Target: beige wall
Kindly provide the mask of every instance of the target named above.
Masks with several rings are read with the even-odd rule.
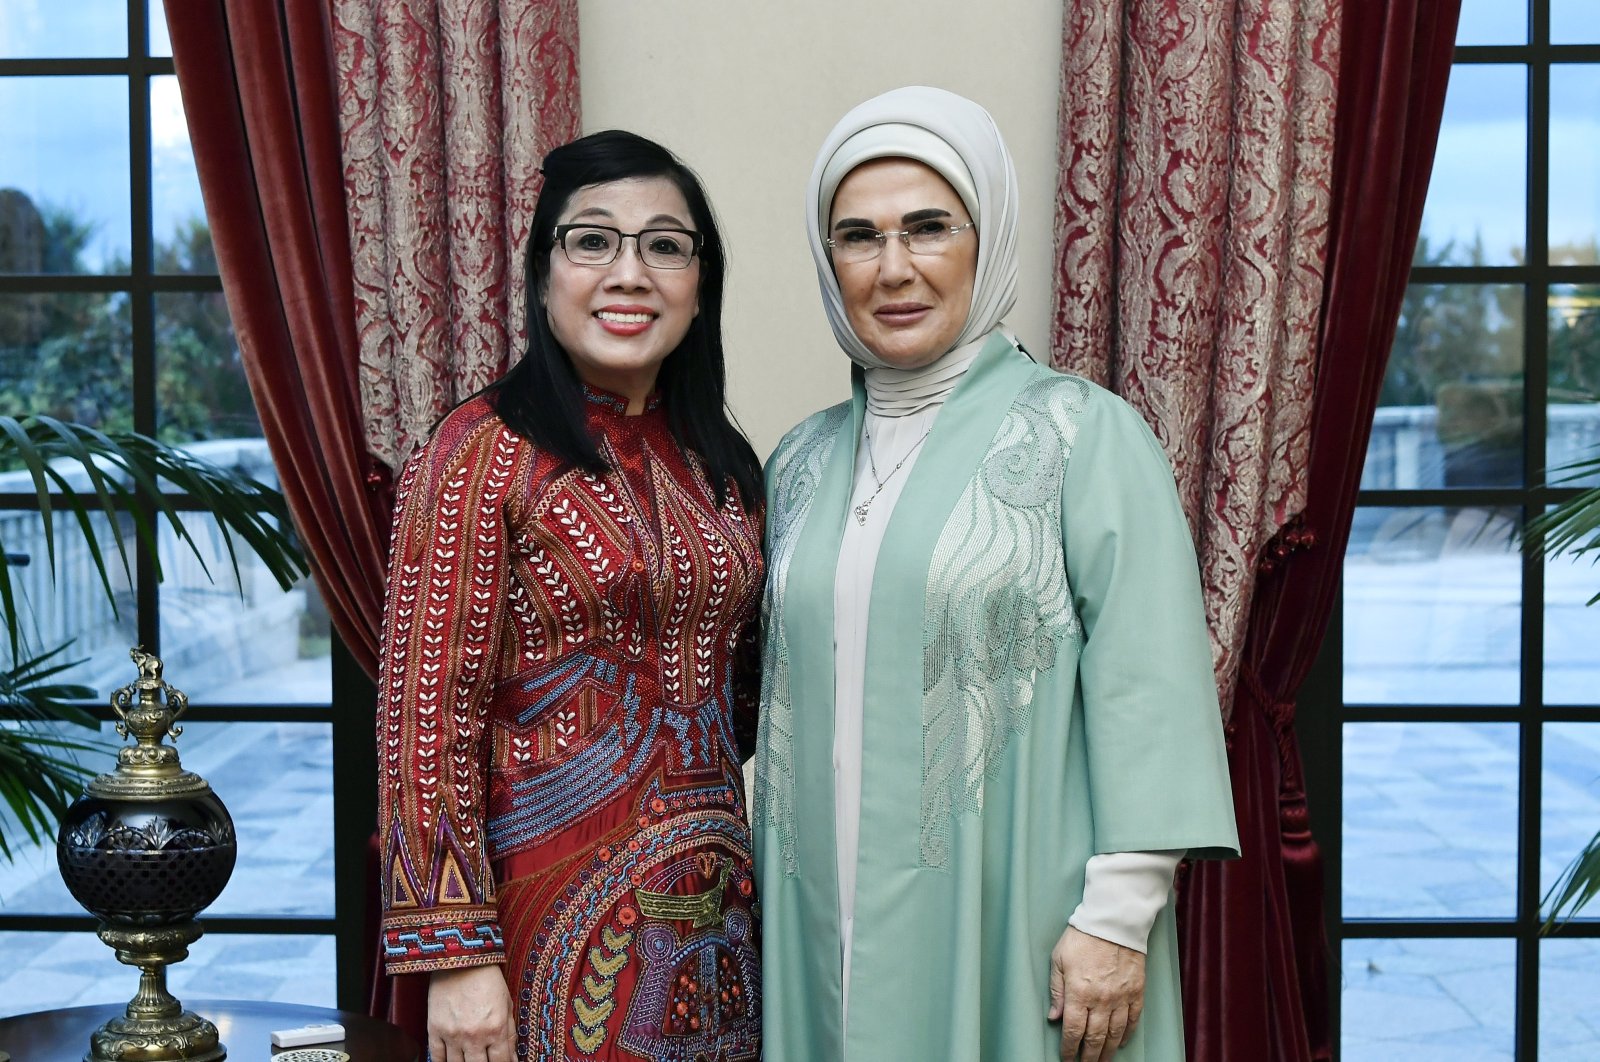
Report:
[[[739,0],[582,0],[580,14],[582,106],[584,131],[620,126],[657,139],[679,154],[702,175],[730,245],[730,276],[725,314],[731,406],[763,458],[792,423],[848,394],[848,364],[826,326],[802,224],[802,199],[815,151],[836,120],[855,103],[900,84],[938,85],[978,100],[993,113],[1016,159],[1022,192],[1021,277],[1018,305],[1009,322],[1037,354],[1044,350],[1048,317],[1055,131],[1062,5],[1048,0]]]

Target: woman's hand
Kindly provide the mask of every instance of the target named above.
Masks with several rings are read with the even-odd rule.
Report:
[[[1051,957],[1049,1020],[1062,1020],[1061,1059],[1071,1062],[1081,1049],[1083,1062],[1109,1062],[1132,1034],[1142,1012],[1145,983],[1145,954],[1069,927],[1054,947]]]
[[[515,1055],[515,1035],[510,994],[502,968],[496,964],[433,972],[430,979],[427,1008],[430,1062],[513,1062]]]

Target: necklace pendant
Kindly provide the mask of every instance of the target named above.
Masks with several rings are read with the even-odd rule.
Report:
[[[859,525],[864,526],[867,519],[869,502],[864,502],[854,507],[853,511]]]

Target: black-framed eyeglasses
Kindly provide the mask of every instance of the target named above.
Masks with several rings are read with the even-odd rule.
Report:
[[[832,238],[823,240],[832,251],[836,260],[851,263],[870,261],[880,255],[889,237],[898,237],[910,253],[921,255],[941,255],[948,249],[953,237],[963,231],[975,228],[975,221],[953,226],[939,219],[927,219],[916,223],[908,229],[882,231],[868,227],[853,227],[837,230]]]
[[[630,233],[608,226],[589,224],[566,224],[555,227],[555,239],[570,263],[583,266],[606,266],[616,260],[625,239],[633,237],[641,261],[647,266],[659,269],[685,269],[702,248],[703,238],[701,233],[674,228],[651,228]]]

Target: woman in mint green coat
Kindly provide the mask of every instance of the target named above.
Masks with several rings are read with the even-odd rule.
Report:
[[[1001,321],[1016,298],[1016,171],[990,116],[979,105],[939,89],[903,88],[865,102],[845,116],[824,143],[809,183],[807,219],[825,305],[838,342],[855,364],[853,400],[812,415],[785,436],[768,464],[768,560],[763,687],[754,814],[764,934],[764,1056],[767,1062],[1040,1062],[1060,1058],[1179,1061],[1184,1055],[1171,890],[1178,859],[1237,855],[1236,832],[1194,551],[1166,459],[1144,422],[1122,400],[1090,383],[1035,365]]]

